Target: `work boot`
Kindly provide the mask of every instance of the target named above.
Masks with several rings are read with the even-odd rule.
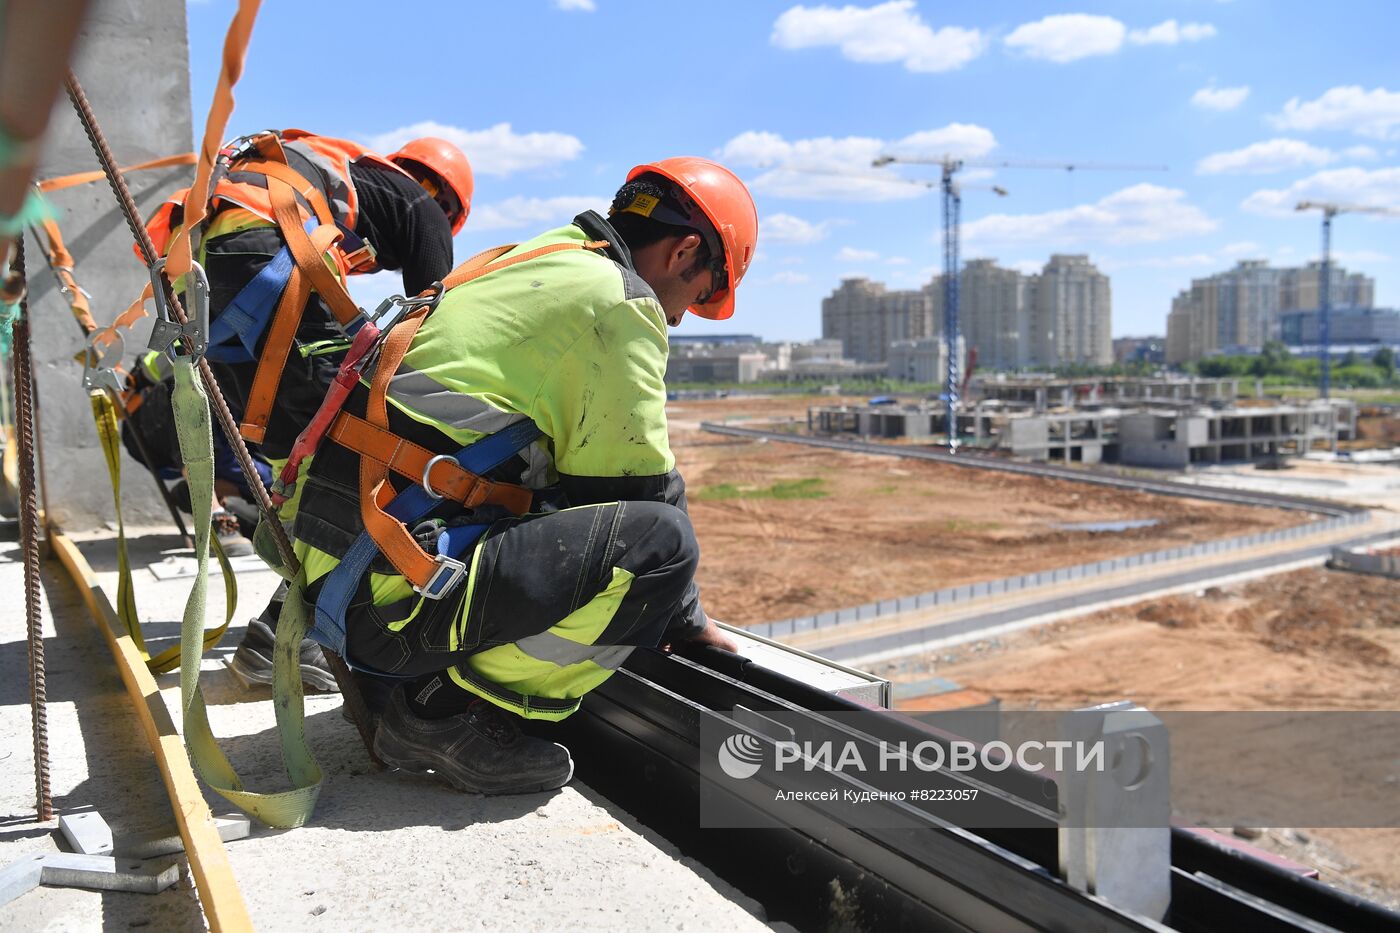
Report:
[[[376,675],[352,668],[351,674],[369,713],[371,731],[376,731],[384,710],[388,707],[394,686],[399,682],[395,679]],[[341,715],[344,720],[354,725],[354,719],[350,712],[348,705],[343,703],[341,709]]]
[[[273,657],[275,638],[274,630],[260,618],[254,618],[249,622],[244,638],[235,651],[229,665],[237,677],[247,686],[273,683],[274,675]],[[338,687],[318,644],[310,639],[303,639],[300,646],[300,673],[303,684],[309,688],[326,692],[338,692]]]
[[[461,791],[493,795],[533,793],[561,787],[571,779],[574,765],[566,747],[522,733],[518,717],[476,697],[465,712],[440,719],[422,719],[410,710],[403,685],[397,686],[378,726],[374,744],[375,753],[385,764],[414,773],[432,772]]]
[[[212,530],[225,554],[228,558],[251,556],[254,552],[252,542],[242,534],[238,518],[226,510],[221,509],[211,514]]]

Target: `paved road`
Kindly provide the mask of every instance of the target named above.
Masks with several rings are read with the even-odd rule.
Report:
[[[938,622],[863,638],[855,638],[815,650],[823,656],[847,664],[921,651],[927,643],[950,639],[969,640],[977,633],[1014,623],[1065,612],[1088,613],[1098,607],[1130,598],[1189,585],[1203,586],[1232,577],[1326,558],[1334,547],[1362,547],[1396,537],[1396,529],[1392,529],[1338,542],[1305,545],[1294,550],[1187,569],[1171,574],[1051,597],[1044,600],[988,611],[950,621]]]

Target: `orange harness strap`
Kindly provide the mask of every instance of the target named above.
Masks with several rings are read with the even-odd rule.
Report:
[[[387,388],[431,308],[421,307],[410,313],[388,332],[372,377],[364,420],[342,412],[332,430],[333,439],[360,454],[360,501],[362,524],[390,563],[417,588],[425,587],[438,570],[438,562],[424,551],[407,527],[385,511],[396,493],[387,479],[390,468],[421,482],[432,452],[399,438],[388,429]],[[434,493],[455,499],[467,510],[488,503],[504,506],[516,515],[528,511],[534,493],[524,487],[486,480],[445,459],[439,459],[428,479]],[[533,249],[505,261],[500,258],[516,246],[499,246],[476,255],[449,274],[443,282],[443,292],[493,272],[549,254],[572,249],[603,249],[609,245],[605,240],[583,243],[559,243]]]
[[[101,170],[73,174],[46,179],[37,183],[38,190],[45,193],[62,190],[105,179],[105,173]],[[140,170],[195,164],[198,159],[193,152],[157,158],[133,165],[120,168],[119,172],[123,175]]]
[[[328,434],[330,439],[391,470],[416,482],[422,482],[426,478],[435,493],[469,507],[487,503],[501,506],[516,514],[527,511],[531,503],[531,491],[517,485],[490,481],[463,468],[450,458],[433,460],[434,452],[347,412],[340,416]],[[425,473],[431,461],[431,470]]]
[[[88,299],[78,284],[73,273],[74,260],[71,254],[66,248],[59,228],[53,219],[47,217],[42,220],[42,225],[48,245],[47,251],[48,261],[60,283],[65,297],[75,318],[86,334],[90,334],[99,328],[92,317]],[[103,177],[102,172],[97,172],[98,177]]]
[[[244,438],[257,444],[264,440],[269,418],[275,402],[282,375],[311,293],[311,285],[299,265],[294,265],[273,317],[249,394],[240,431]],[[313,233],[309,241],[313,249],[325,250],[340,233],[337,228],[322,226]]]
[[[361,519],[366,529],[387,559],[416,586],[426,585],[436,571],[436,562],[423,551],[408,528],[385,512],[394,495],[394,490],[387,481],[388,467],[373,458],[361,454],[359,474]],[[381,351],[381,357],[372,380],[365,418],[369,424],[382,429],[388,429],[386,397],[388,384],[428,313],[427,307],[414,311],[390,330]]]

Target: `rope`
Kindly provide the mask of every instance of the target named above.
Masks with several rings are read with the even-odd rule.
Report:
[[[25,255],[22,237],[17,240],[10,273],[19,291],[20,318],[13,322],[13,364],[18,426],[20,518],[24,558],[24,580],[29,676],[37,807],[40,821],[47,821],[53,817],[48,748],[46,702],[46,673],[40,600],[40,557],[38,509],[35,487],[34,391],[27,296],[25,292]]]

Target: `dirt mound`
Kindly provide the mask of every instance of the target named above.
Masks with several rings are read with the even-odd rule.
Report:
[[[1400,582],[1337,572],[1312,570],[1266,579],[1235,588],[1213,587],[1198,596],[1169,596],[1135,608],[1134,618],[1170,629],[1204,629],[1244,633],[1278,653],[1335,655],[1368,665],[1391,664],[1391,651],[1362,634],[1367,630],[1400,627]]]
[[[1376,442],[1381,446],[1395,446],[1400,445],[1400,417],[1393,415],[1363,415],[1357,418],[1357,435],[1360,440]]]
[[[1191,597],[1175,596],[1168,596],[1141,607],[1136,614],[1137,618],[1143,621],[1152,622],[1167,628],[1198,628],[1216,621],[1216,615],[1209,607],[1202,605],[1200,601]]]

